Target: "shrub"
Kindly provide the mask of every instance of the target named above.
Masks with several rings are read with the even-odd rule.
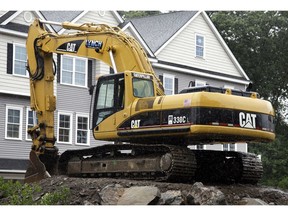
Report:
[[[40,186],[33,184],[34,185],[28,184],[23,184],[18,181],[14,181],[10,180],[6,181],[0,176],[0,205],[59,205],[64,204],[62,205],[68,204],[68,199],[70,194],[70,190],[68,188],[64,187],[59,188],[59,190],[51,193],[47,193],[39,199],[37,201],[34,199],[34,195],[42,191],[42,189]]]

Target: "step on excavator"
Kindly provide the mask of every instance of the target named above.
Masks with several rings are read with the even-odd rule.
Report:
[[[256,92],[247,92],[208,86],[184,89],[177,95],[165,95],[162,83],[156,75],[144,50],[137,40],[122,31],[117,27],[92,23],[76,24],[67,22],[59,23],[36,19],[30,27],[26,44],[28,60],[27,69],[30,75],[30,87],[31,109],[37,113],[38,123],[28,131],[32,138],[32,148],[30,154],[30,160],[25,177],[25,182],[31,182],[38,181],[51,175],[64,175],[80,177],[106,177],[177,182],[206,181],[225,182],[257,183],[261,178],[263,170],[262,163],[255,154],[232,151],[190,150],[189,145],[200,145],[227,143],[269,142],[274,140],[274,111],[270,102],[261,99]],[[54,79],[56,72],[56,66],[53,60],[53,54],[68,55],[99,60],[109,65],[114,70],[114,74],[104,75],[97,78],[96,84],[90,88],[91,99],[90,120],[90,125],[94,138],[112,143],[94,147],[72,150],[67,150],[60,154],[56,144],[54,129],[54,115],[56,108],[56,98],[54,94]],[[46,31],[46,24],[61,26],[69,32],[61,35]]]

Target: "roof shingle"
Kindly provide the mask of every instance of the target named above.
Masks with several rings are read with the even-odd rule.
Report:
[[[180,12],[175,12],[162,14],[158,15],[145,17],[129,19],[125,23],[131,22],[143,38],[152,51],[155,52],[168,40],[195,15],[198,11],[178,11]]]

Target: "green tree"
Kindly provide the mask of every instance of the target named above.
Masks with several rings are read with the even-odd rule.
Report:
[[[262,180],[264,184],[276,186],[284,188],[288,188],[288,150],[287,146],[288,142],[288,129],[285,112],[287,112],[288,80],[288,11],[226,11],[224,12],[215,12],[209,13],[212,20],[216,27],[242,67],[254,84],[252,90],[257,91],[263,98],[271,101],[276,113],[276,140],[272,143],[249,145],[249,151],[262,155],[264,171]]]
[[[158,11],[146,11],[140,10],[142,11],[137,10],[134,10],[130,11],[118,11],[118,12],[124,20],[127,19],[138,17],[150,16],[159,14],[162,12]]]
[[[259,92],[262,97],[271,101],[276,111],[276,115],[277,123],[280,123],[286,110],[285,104],[284,102],[288,95],[287,87],[288,87],[288,58],[287,54],[288,48],[288,12],[272,11],[227,11],[223,12],[214,12],[211,14],[211,18],[216,27],[249,77],[253,82],[253,90]]]

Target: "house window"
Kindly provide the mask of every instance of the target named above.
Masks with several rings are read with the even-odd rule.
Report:
[[[30,108],[27,108],[26,121],[26,128],[27,130],[33,127],[37,124],[38,124],[38,119],[36,115],[36,112],[31,110]],[[29,134],[27,132],[26,134],[26,140],[31,140],[31,138]]]
[[[88,121],[89,123],[88,115],[83,115],[77,114],[76,117],[76,144],[85,145],[89,145],[89,132]]]
[[[58,116],[58,141],[59,143],[63,143],[72,144],[72,114],[66,113],[59,113]]]
[[[206,81],[199,80],[195,80],[195,86],[206,86]]]
[[[163,74],[163,85],[165,90],[165,94],[167,95],[171,95],[174,94],[174,77],[173,75]]]
[[[196,149],[199,150],[204,150],[204,145],[196,145]]]
[[[16,75],[27,77],[28,77],[28,74],[26,70],[26,59],[27,61],[26,49],[24,45],[14,44],[14,54],[13,69],[13,74]]]
[[[70,85],[83,87],[87,87],[87,59],[83,58],[66,56],[62,56],[62,60],[61,69],[62,73],[61,80],[61,84],[66,84]]]
[[[230,144],[229,147],[230,147],[230,151],[235,151],[236,150],[235,145],[236,144]]]
[[[236,147],[235,144],[223,144],[223,151],[236,151]]]
[[[196,46],[196,57],[199,57],[204,58],[204,36],[203,36],[196,34],[196,44],[195,42]]]
[[[8,139],[14,139],[21,140],[22,138],[22,112],[23,108],[21,107],[6,106],[6,119],[5,126],[6,124],[5,131],[5,138]]]
[[[224,88],[227,89],[234,89],[234,86],[230,85],[224,85]]]

